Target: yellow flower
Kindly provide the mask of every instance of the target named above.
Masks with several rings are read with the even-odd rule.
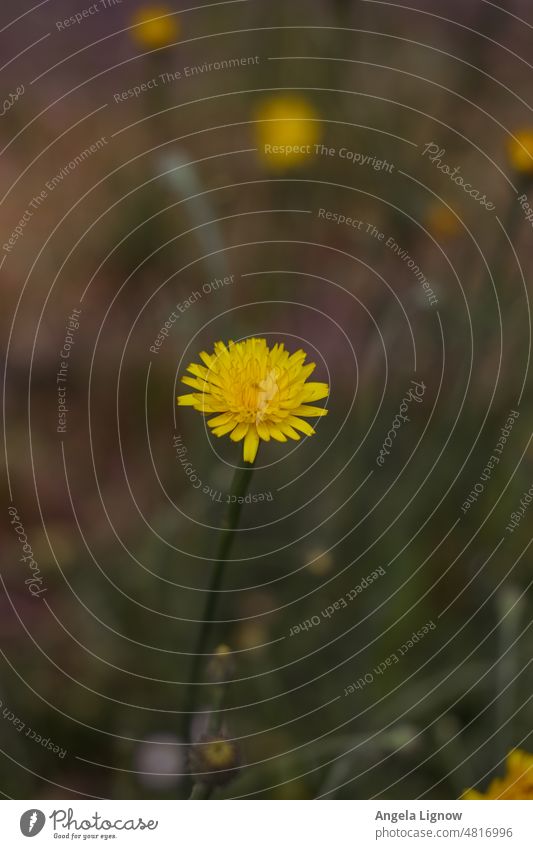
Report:
[[[286,442],[288,437],[295,440],[300,439],[299,431],[309,436],[315,432],[309,423],[300,418],[326,416],[327,410],[306,404],[328,397],[329,388],[326,383],[305,382],[315,368],[315,363],[305,364],[307,354],[301,349],[291,355],[285,349],[283,344],[275,344],[271,350],[264,339],[250,338],[241,342],[216,342],[213,355],[203,352],[199,354],[204,365],[192,363],[187,369],[190,374],[182,378],[182,382],[196,390],[193,394],[178,396],[178,405],[188,405],[205,414],[217,414],[207,422],[217,437],[228,434],[235,443],[244,439],[243,456],[245,462],[254,463],[260,440]]]
[[[169,7],[160,5],[140,7],[133,18],[133,26],[132,35],[142,48],[153,49],[166,46],[176,41],[179,34],[179,27],[177,17]]]
[[[216,736],[204,736],[192,746],[189,752],[189,765],[191,774],[195,776],[198,781],[207,785],[220,786],[229,782],[238,773],[241,763],[241,756],[237,743],[231,740],[221,733]]]
[[[330,552],[320,548],[312,548],[305,553],[305,558],[307,562],[309,571],[314,575],[320,577],[326,576],[328,574],[332,571],[334,564],[333,556]]]
[[[283,170],[303,163],[314,153],[313,145],[319,142],[321,134],[321,124],[313,107],[306,99],[296,95],[276,95],[262,102],[256,112],[256,135],[259,154],[270,167],[276,170]]]
[[[509,139],[507,143],[507,150],[509,159],[515,170],[524,173],[533,173],[533,128],[531,129],[525,129],[515,132],[514,136]]]
[[[515,749],[508,754],[506,761],[506,775],[502,778],[494,778],[484,794],[471,789],[466,790],[463,795],[463,799],[474,800],[533,800],[533,755],[519,749]]]

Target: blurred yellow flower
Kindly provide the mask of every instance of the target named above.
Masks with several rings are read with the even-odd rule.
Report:
[[[299,95],[275,95],[261,102],[256,111],[256,136],[259,155],[270,168],[281,171],[303,163],[314,153],[313,146],[320,141],[322,125],[315,110],[309,101]]]
[[[229,782],[237,773],[241,764],[240,752],[236,742],[221,734],[216,736],[204,736],[189,749],[189,762],[190,772],[202,783],[214,786],[220,786]]]
[[[454,213],[448,207],[441,203],[436,202],[429,207],[426,216],[426,227],[433,236],[449,237],[457,235],[460,231],[461,227],[460,222]]]
[[[312,548],[306,552],[305,557],[308,565],[307,567],[310,573],[319,577],[322,577],[328,574],[332,571],[334,564],[333,556],[330,552],[320,548]]]
[[[506,775],[502,778],[493,779],[485,793],[480,793],[473,789],[469,789],[464,792],[463,798],[469,800],[533,800],[533,755],[521,750],[517,749],[510,752],[506,760]]]
[[[231,677],[235,674],[235,663],[231,648],[226,644],[219,644],[215,650],[213,655],[209,660],[206,667],[206,678],[212,683],[219,683]]]
[[[515,170],[524,173],[533,173],[533,128],[518,131],[514,133],[514,137],[510,138],[507,143],[507,150],[509,159]]]
[[[169,7],[161,5],[142,6],[134,15],[132,22],[133,27],[132,32],[133,37],[142,48],[153,49],[166,46],[177,40],[179,33],[179,26],[177,17]]]
[[[277,344],[270,350],[265,339],[250,338],[241,342],[216,342],[212,356],[205,352],[199,354],[204,365],[192,363],[187,370],[192,374],[182,378],[182,382],[196,390],[195,393],[178,396],[178,405],[188,405],[205,414],[217,413],[207,422],[217,437],[228,434],[235,443],[244,439],[243,456],[245,462],[253,463],[256,457],[260,440],[286,442],[288,437],[294,440],[300,440],[299,432],[309,436],[316,432],[302,417],[316,418],[327,414],[327,410],[307,404],[328,397],[330,387],[325,383],[305,382],[315,368],[314,362],[305,365],[306,353],[300,349],[291,356],[282,344]]]

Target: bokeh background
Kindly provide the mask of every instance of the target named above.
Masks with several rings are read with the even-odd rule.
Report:
[[[175,406],[179,375],[216,341],[257,335],[308,351],[319,379],[330,382],[329,413],[310,440],[262,446],[250,491],[266,498],[247,505],[220,596],[212,645],[230,646],[221,698],[207,672],[197,690],[196,739],[216,715],[219,730],[238,742],[243,766],[235,780],[213,791],[221,798],[457,798],[466,786],[484,787],[512,747],[531,748],[531,516],[524,496],[532,485],[529,291],[533,240],[520,195],[532,201],[531,4],[419,0],[418,5],[347,0],[200,3],[191,8],[177,0],[155,7],[123,0],[84,14],[82,1],[21,2],[0,11],[1,79],[5,98],[21,89],[0,120],[2,334],[4,359],[4,488],[7,506],[16,511],[40,573],[36,596],[25,583],[31,572],[7,508],[2,528],[0,615],[0,792],[14,798],[181,798],[191,790],[182,722],[190,664],[238,447],[209,437],[198,414]],[[69,316],[81,309],[68,360],[65,431],[58,433],[58,377]],[[414,379],[425,387],[421,401],[412,402],[382,467],[375,462]],[[311,144],[311,154],[276,156],[264,152],[266,144]],[[455,167],[494,207],[489,210],[451,179]],[[518,414],[489,473],[485,470],[513,410]],[[178,316],[154,351],[149,350],[178,304]],[[28,208],[32,214],[13,246],[7,242]],[[426,625],[426,631],[400,657],[397,650]],[[423,150],[436,144],[445,173]],[[155,26],[138,24],[147,9],[160,20]],[[339,222],[324,211],[362,222],[359,228]],[[465,501],[481,480],[483,486],[466,510]],[[75,160],[100,138],[100,149]],[[79,11],[81,22],[57,26]],[[416,266],[435,295],[429,300]],[[359,587],[345,608],[337,601]],[[237,68],[214,65],[238,59]]]

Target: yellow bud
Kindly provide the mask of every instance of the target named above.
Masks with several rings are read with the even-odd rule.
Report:
[[[264,163],[273,170],[281,171],[306,163],[314,154],[313,146],[320,141],[322,126],[314,107],[304,98],[297,95],[275,95],[261,102],[256,111],[256,140],[259,154]]]
[[[153,5],[141,7],[133,17],[132,23],[134,27],[132,31],[132,36],[141,47],[148,49],[154,49],[166,46],[176,41],[179,35],[179,25],[177,17],[168,6]]]
[[[219,786],[226,784],[235,777],[241,765],[241,758],[239,749],[236,743],[222,735],[202,737],[198,742],[192,745],[189,754],[189,760],[190,772],[197,780],[206,785]]]
[[[533,129],[524,129],[514,133],[507,143],[507,151],[510,162],[516,171],[523,173],[533,173]]]
[[[331,552],[318,548],[312,548],[305,554],[309,572],[316,576],[321,577],[325,576],[333,570],[334,564],[334,560]]]

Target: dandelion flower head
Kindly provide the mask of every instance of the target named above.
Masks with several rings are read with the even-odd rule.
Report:
[[[290,355],[281,342],[269,348],[264,338],[249,338],[244,341],[224,343],[220,341],[215,344],[213,354],[200,353],[201,364],[193,362],[186,370],[190,373],[182,378],[182,382],[193,389],[194,393],[178,396],[178,406],[189,406],[206,415],[214,415],[206,421],[216,437],[227,435],[235,442],[243,441],[244,462],[253,463],[256,457],[260,440],[284,442],[288,439],[299,440],[302,434],[310,436],[316,432],[306,419],[324,416],[328,410],[309,405],[328,396],[329,384],[318,382],[306,382],[316,367],[314,363],[306,363],[307,353],[301,349]]]
[[[533,800],[533,755],[519,749],[515,749],[508,754],[506,761],[506,774],[501,778],[496,778],[492,780],[484,794],[473,789],[469,789],[464,792],[463,798],[469,800]]]

